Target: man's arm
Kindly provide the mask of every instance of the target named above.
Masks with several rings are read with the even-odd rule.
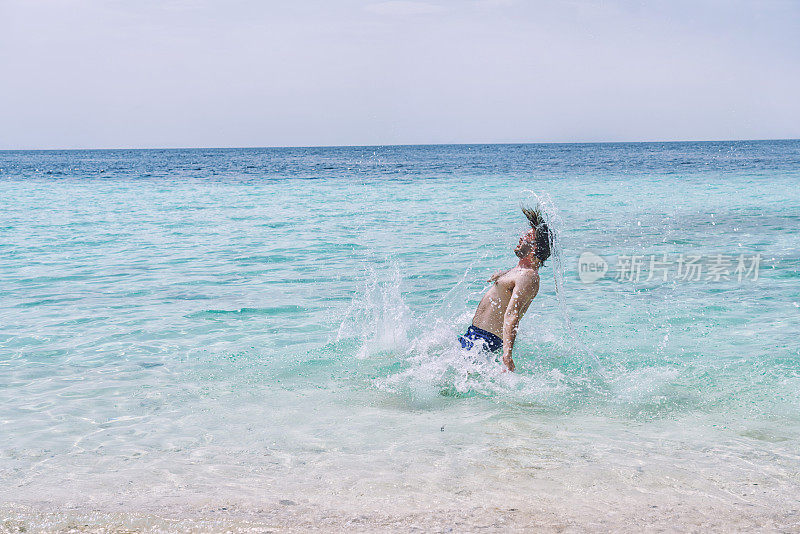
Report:
[[[529,278],[526,277],[516,282],[506,310],[504,314],[503,333],[503,362],[509,371],[514,371],[515,367],[512,356],[513,346],[517,333],[519,322],[522,317],[527,310],[531,302],[538,292],[539,284],[539,278],[537,274],[536,276]]]

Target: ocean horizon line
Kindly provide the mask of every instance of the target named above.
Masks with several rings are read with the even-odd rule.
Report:
[[[531,142],[497,142],[475,143],[408,143],[386,144],[298,145],[226,146],[184,146],[144,147],[104,147],[82,148],[0,148],[0,153],[37,152],[135,151],[174,151],[197,150],[252,150],[275,149],[309,149],[372,148],[405,147],[409,148],[420,147],[437,147],[502,146],[533,146],[537,145],[548,146],[575,146],[584,145],[588,146],[607,145],[656,145],[677,144],[754,143],[800,141],[800,138],[764,138],[760,139],[674,140],[616,141],[553,141]]]

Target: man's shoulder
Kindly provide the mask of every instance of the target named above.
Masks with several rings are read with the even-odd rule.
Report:
[[[515,283],[527,286],[536,285],[539,281],[539,275],[538,270],[534,269],[518,269],[515,275]]]
[[[518,268],[516,274],[520,279],[531,280],[539,280],[539,274],[538,269],[532,268],[534,269]]]

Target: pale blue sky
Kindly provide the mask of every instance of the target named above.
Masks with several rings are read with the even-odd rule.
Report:
[[[487,0],[373,1],[366,0],[261,2],[250,0],[0,0],[0,149],[43,148],[249,146],[513,142],[538,142],[800,138],[800,4],[797,0],[632,2]]]

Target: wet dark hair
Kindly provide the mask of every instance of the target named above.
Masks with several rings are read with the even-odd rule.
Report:
[[[546,259],[550,258],[551,252],[551,247],[552,235],[542,216],[540,207],[532,208],[524,206],[521,206],[522,211],[528,220],[531,226],[535,231],[535,255],[543,265]]]

